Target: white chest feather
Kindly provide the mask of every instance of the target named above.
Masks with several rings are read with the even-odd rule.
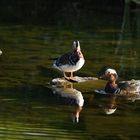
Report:
[[[85,61],[83,58],[80,58],[78,62],[74,65],[67,65],[69,64],[65,65],[63,65],[59,68],[63,71],[66,72],[73,72],[78,70],[81,69],[82,66],[84,65]]]

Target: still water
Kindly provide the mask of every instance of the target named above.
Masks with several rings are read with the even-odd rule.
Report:
[[[52,87],[48,85],[48,82],[57,77],[62,77],[62,74],[52,68],[52,64],[55,58],[68,51],[70,51],[73,40],[78,39],[81,44],[81,48],[86,60],[84,67],[74,74],[81,76],[93,76],[97,77],[100,69],[104,66],[109,66],[115,68],[119,74],[120,80],[140,79],[139,65],[140,55],[140,44],[139,35],[140,35],[138,14],[134,15],[132,19],[128,18],[127,13],[125,13],[123,18],[117,19],[111,16],[106,19],[106,17],[102,17],[103,23],[98,19],[92,28],[85,28],[76,26],[72,27],[55,27],[23,25],[0,25],[0,47],[3,52],[2,56],[0,56],[0,139],[5,140],[43,140],[50,139],[48,140],[78,139],[82,140],[89,139],[99,139],[128,140],[132,139],[136,140],[140,139],[140,100],[133,101],[124,99],[95,95],[93,91],[97,88],[103,88],[106,83],[103,81],[99,81],[80,84],[74,84],[69,87],[61,88]],[[106,115],[105,110],[110,103],[117,107],[113,115]]]

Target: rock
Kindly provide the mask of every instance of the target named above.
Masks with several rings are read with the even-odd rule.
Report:
[[[56,78],[52,80],[49,84],[54,85],[64,85],[68,84],[72,82],[73,83],[74,82],[78,83],[82,82],[91,81],[98,80],[98,78],[94,77],[82,77],[77,76],[73,77],[73,79],[68,80],[63,77],[64,78]]]

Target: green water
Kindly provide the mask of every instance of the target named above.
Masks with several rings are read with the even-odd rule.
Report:
[[[98,81],[76,84],[74,84],[74,88],[81,92],[84,99],[84,103],[83,108],[80,113],[79,123],[74,123],[72,120],[72,115],[75,110],[75,106],[72,102],[67,102],[68,98],[64,99],[60,96],[54,95],[48,82],[57,77],[62,77],[62,73],[52,68],[52,64],[55,58],[66,52],[71,51],[71,48],[73,40],[78,39],[81,44],[81,48],[86,60],[85,64],[82,69],[75,73],[75,75],[84,76],[93,76],[97,77],[100,69],[106,65],[116,69],[119,74],[120,80],[140,79],[139,64],[140,53],[139,24],[139,19],[136,18],[132,19],[131,24],[123,26],[126,19],[116,19],[112,17],[109,18],[103,17],[102,21],[99,21],[89,28],[74,26],[76,27],[44,26],[20,25],[0,25],[0,47],[3,52],[2,56],[0,56],[0,139],[5,140],[42,140],[51,139],[49,140],[78,139],[82,140],[89,139],[102,139],[106,140],[110,139],[117,140],[136,140],[140,139],[139,129],[140,125],[140,101],[133,102],[123,99],[115,99],[117,105],[117,109],[115,113],[111,115],[106,115],[103,108],[110,103],[110,97],[98,96],[93,93],[94,89],[103,88],[105,84],[105,81]]]

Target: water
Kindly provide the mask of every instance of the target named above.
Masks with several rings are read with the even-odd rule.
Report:
[[[3,52],[2,56],[0,56],[0,106],[0,139],[5,140],[9,140],[16,139],[20,140],[25,139],[31,140],[62,139],[78,139],[82,140],[89,139],[108,139],[119,140],[139,139],[140,137],[139,131],[140,123],[140,104],[139,100],[133,101],[118,98],[95,95],[93,91],[98,88],[103,88],[105,84],[103,81],[78,84],[74,84],[72,89],[58,89],[56,93],[52,91],[51,86],[48,86],[48,82],[54,78],[58,77],[62,77],[62,74],[51,67],[54,59],[64,53],[71,50],[71,45],[74,39],[78,39],[80,41],[82,50],[86,60],[84,67],[79,71],[75,73],[75,75],[84,76],[93,76],[97,77],[100,69],[104,66],[108,65],[118,70],[120,80],[139,79],[140,75],[139,70],[140,66],[139,63],[140,53],[139,43],[140,45],[139,34],[139,22],[138,13],[132,13],[134,14],[133,18],[129,19],[126,11],[122,19],[115,19],[111,16],[108,24],[106,23],[107,19],[103,17],[103,23],[97,19],[97,23],[94,24],[92,28],[79,27],[77,26],[69,28],[65,27],[52,27],[21,25],[2,25],[0,28],[0,45]],[[112,105],[117,109],[112,115],[106,115],[105,110]],[[78,97],[83,98],[81,109],[76,105],[77,97],[78,92]],[[74,117],[77,112],[79,117],[79,122],[77,123]]]

